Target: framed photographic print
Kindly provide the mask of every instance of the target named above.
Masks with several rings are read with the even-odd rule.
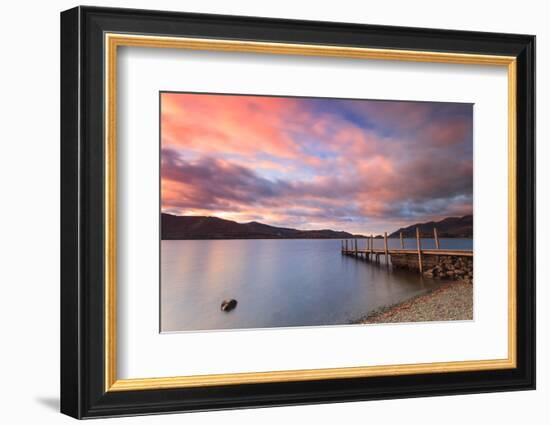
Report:
[[[79,418],[531,389],[535,388],[535,329],[534,36],[121,9],[78,7],[61,13],[61,189],[62,193],[61,362],[61,412]]]

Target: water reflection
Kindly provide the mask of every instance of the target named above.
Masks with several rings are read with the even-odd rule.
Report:
[[[408,271],[395,270],[340,255],[341,240],[185,240],[183,241],[161,241],[161,331],[180,331],[326,325],[346,324],[384,305],[390,305],[422,293],[441,283]],[[472,249],[471,240],[442,239],[441,248]],[[226,314],[219,309],[223,299],[237,298],[238,304],[236,309]],[[406,248],[415,248],[416,240],[406,240]],[[390,248],[399,247],[399,240],[389,240]],[[430,248],[431,240],[422,240],[423,248]],[[383,240],[375,240],[375,247],[383,246]],[[359,241],[359,246],[364,247],[367,241]]]

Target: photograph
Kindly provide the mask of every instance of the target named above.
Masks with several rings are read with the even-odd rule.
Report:
[[[161,91],[160,96],[160,332],[202,331],[474,320],[473,297],[473,134],[474,104],[383,99],[357,99]]]

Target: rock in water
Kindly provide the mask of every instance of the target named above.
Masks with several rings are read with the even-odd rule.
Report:
[[[221,310],[227,312],[228,312],[234,309],[237,305],[237,301],[235,299],[232,299],[228,300],[224,300],[221,304]]]

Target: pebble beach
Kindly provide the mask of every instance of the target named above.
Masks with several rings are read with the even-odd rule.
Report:
[[[456,282],[446,283],[430,292],[395,305],[382,308],[359,320],[357,323],[369,324],[376,323],[393,323],[416,322],[438,321],[461,320],[473,320],[473,284],[462,281]]]

